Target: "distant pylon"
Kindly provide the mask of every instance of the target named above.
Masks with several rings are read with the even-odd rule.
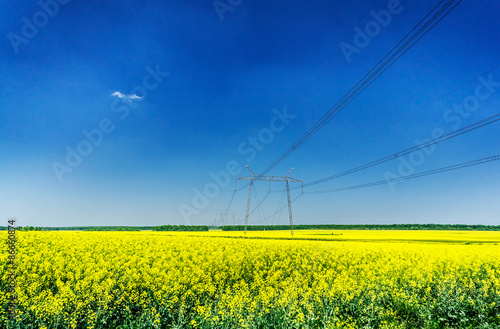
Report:
[[[248,197],[246,213],[245,222],[244,234],[246,235],[247,231],[248,221],[250,210],[252,191],[254,181],[269,181],[269,185],[271,181],[277,181],[286,182],[286,186],[288,201],[289,218],[290,222],[291,234],[293,237],[293,223],[291,203],[290,194],[289,182],[299,182],[303,184],[300,180],[289,177],[289,175],[294,168],[290,169],[285,176],[273,176],[255,175],[248,165],[244,165],[249,171],[251,175],[247,176],[236,178],[236,180],[250,180]]]
[[[223,211],[220,211],[220,214],[219,225],[215,225],[218,226],[224,226],[226,223],[227,219],[226,219],[228,215],[232,215],[232,217],[233,227],[235,224],[235,216],[238,217],[240,216],[238,214],[233,212],[234,213],[230,213],[228,212],[224,213]]]

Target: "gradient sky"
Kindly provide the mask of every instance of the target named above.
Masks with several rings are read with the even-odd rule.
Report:
[[[351,1],[234,1],[230,9],[219,15],[212,1],[186,0],[154,1],[62,1],[54,15],[42,15],[40,2],[7,0],[0,3],[0,218],[17,217],[20,226],[212,224],[220,211],[225,211],[234,190],[234,177],[246,175],[245,163],[257,173],[263,170],[310,127],[375,64],[439,1],[401,1],[402,12],[391,16],[391,22],[370,39],[370,43],[347,61],[341,51],[305,97],[301,97],[307,91],[373,0]],[[269,174],[282,176],[292,167],[296,168],[291,176],[307,183],[394,153],[430,138],[435,128],[448,132],[499,112],[500,92],[499,86],[459,123],[449,111],[475,94],[478,80],[418,111],[410,113],[483,73],[500,65],[500,30],[498,23],[500,4],[495,0],[464,1],[334,119]],[[383,223],[442,223],[499,224],[500,208],[499,195],[500,161],[399,183],[336,193],[302,195],[293,205],[295,223],[374,224]],[[438,145],[434,153],[412,169],[419,172],[500,154],[500,123],[496,123]],[[383,180],[388,171],[398,174],[399,159],[379,166],[304,190],[308,192]],[[275,182],[261,209],[250,216],[250,223],[288,223],[287,210],[274,217],[263,220],[280,208],[283,184]],[[252,157],[248,139],[269,132],[271,119],[285,108],[296,116]],[[68,149],[77,150],[79,144],[87,153],[77,165],[57,177],[55,163],[66,165]],[[237,213],[240,224],[245,215],[247,192],[242,181],[229,211]],[[111,130],[89,150],[84,132],[104,127]],[[255,183],[254,203],[268,194],[267,182]],[[373,8],[376,12],[386,9],[390,1],[377,0]],[[215,191],[212,172],[226,178]],[[40,26],[35,36],[25,25],[33,23],[34,16]],[[141,100],[112,97],[112,93],[142,96]],[[500,82],[500,68],[483,76]],[[157,81],[147,76],[150,70],[163,72]],[[369,14],[360,25],[361,30],[375,19]],[[146,95],[139,93],[145,80],[150,88]],[[55,2],[41,0],[51,11]],[[228,164],[238,166],[226,176]],[[192,216],[182,216],[182,209],[191,211]],[[300,189],[291,191],[294,198],[300,194]],[[198,190],[206,199],[196,198]]]

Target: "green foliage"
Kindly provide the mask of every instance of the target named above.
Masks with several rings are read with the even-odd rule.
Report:
[[[22,227],[23,226],[20,226],[16,227],[16,230],[19,231],[41,231],[41,228],[39,227],[28,226]]]
[[[42,227],[41,230],[46,231],[71,231],[75,230],[82,231],[132,231],[151,230],[155,227],[151,226],[76,226],[74,227]]]
[[[454,224],[390,224],[386,225],[372,224],[361,224],[345,225],[339,224],[311,225],[305,224],[307,225],[294,225],[294,230],[309,230],[313,229],[324,230],[457,230],[480,231],[500,231],[500,225],[496,226],[488,225],[476,225]],[[290,225],[249,225],[246,230],[253,231],[276,230],[286,230],[290,229]],[[238,225],[236,226],[223,226],[222,231],[244,231],[244,225]]]
[[[500,225],[477,225],[455,224],[390,224],[386,225],[378,224],[355,224],[351,225],[337,224],[324,224],[320,225],[310,224],[304,224],[300,225],[294,225],[294,230],[309,230],[313,229],[322,230],[413,230],[446,230],[469,231],[500,231]],[[180,225],[163,225],[159,226],[85,226],[63,227],[39,227],[27,226],[25,227],[19,226],[15,229],[19,231],[56,231],[60,230],[69,231],[75,230],[84,231],[139,231],[143,230],[166,231],[209,231],[210,226]],[[253,231],[278,230],[286,230],[290,229],[290,225],[249,225],[246,230]],[[224,231],[244,231],[244,225],[228,225],[220,227]],[[0,226],[0,230],[7,230],[7,227]]]
[[[209,231],[209,226],[196,226],[176,225],[161,225],[163,226],[158,226],[153,229],[155,231]]]

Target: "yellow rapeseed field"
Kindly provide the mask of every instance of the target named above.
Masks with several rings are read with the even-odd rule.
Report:
[[[9,321],[8,306],[9,301],[6,245],[0,256],[0,265],[2,269],[0,300],[1,305],[0,328],[307,328],[500,328],[500,232],[373,231],[296,231],[292,240],[289,232],[249,232],[245,239],[240,232],[17,232],[17,312],[15,320]]]

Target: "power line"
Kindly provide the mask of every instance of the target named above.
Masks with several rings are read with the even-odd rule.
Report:
[[[277,224],[279,221],[281,214],[281,212],[279,212],[280,209],[284,200],[285,195],[286,191],[287,190],[283,190],[283,192],[281,196],[280,201],[279,203],[276,212],[278,213],[275,213],[271,222],[273,224]],[[276,215],[279,214],[278,218],[276,218]]]
[[[253,225],[258,224],[259,224],[272,217],[286,209],[288,206],[289,205],[284,205],[283,207],[278,210],[274,213],[260,221],[254,222],[249,224]],[[303,194],[299,194],[298,196],[291,200],[291,203],[295,202],[296,200],[300,198]]]
[[[332,56],[312,83],[308,88],[302,95],[292,108],[292,113],[297,107],[309,93],[319,80],[320,78],[339,53],[341,49],[341,45],[347,41],[351,37],[355,30],[364,19],[373,7],[377,0],[374,0],[370,5],[356,24],[351,30],[347,36],[339,45],[336,51],[333,56]],[[246,184],[235,191],[239,191],[249,186]]]
[[[395,178],[391,179],[378,181],[369,183],[356,185],[333,189],[309,192],[304,192],[304,194],[315,194],[330,193],[365,188],[369,187],[412,179],[441,173],[478,165],[499,160],[500,160],[500,154],[499,154],[483,158],[476,160],[453,165],[432,170],[424,172]],[[271,217],[284,210],[288,206],[284,206],[276,212],[265,218],[265,220]],[[294,202],[302,196],[303,194],[299,194],[299,195],[291,201]],[[254,224],[258,224],[263,221],[251,223]]]
[[[258,210],[269,195],[269,194],[270,193],[266,194],[262,200],[262,201],[259,202],[257,199],[257,204],[253,210],[248,214],[251,215],[256,211]],[[260,217],[260,214],[259,215]]]
[[[426,176],[445,172],[478,165],[483,164],[489,162],[500,160],[500,154],[488,157],[477,160],[471,161],[450,166],[432,170],[420,173],[383,180],[364,184],[349,186],[341,188],[326,190],[307,192],[304,194],[316,194],[338,192],[349,190],[364,188],[385,184],[387,184]]]
[[[322,183],[364,170],[378,165],[397,158],[426,148],[467,133],[491,124],[500,120],[500,112],[494,115],[474,123],[450,133],[444,135],[436,139],[421,143],[417,145],[396,153],[349,170],[311,182],[304,184],[304,188]]]
[[[257,194],[257,190],[254,186],[253,194],[254,192],[257,203],[257,211],[260,219],[265,218],[265,215],[261,206],[262,202],[259,201],[258,192]],[[264,197],[266,197],[270,194],[266,194],[266,196]]]
[[[380,129],[369,134],[355,142],[351,144],[344,147],[337,149],[339,150],[348,147],[357,143],[391,126],[407,117],[412,114],[418,112],[441,99],[453,93],[481,77],[499,68],[500,65],[498,65],[485,71],[477,75],[473,78],[464,83],[450,91],[436,98],[422,106],[385,126]],[[305,187],[318,184],[327,181],[334,179],[368,168],[369,167],[363,168],[373,163],[373,167],[374,166],[381,163],[375,163],[382,160],[386,158],[383,158],[376,161],[371,162],[363,166],[358,167],[335,175],[330,176],[311,182],[304,184]],[[498,115],[495,115],[485,119],[463,128],[461,130],[465,130],[473,126],[484,122],[484,121],[492,119]],[[469,131],[476,129],[488,124],[498,121],[499,120],[495,120],[464,132],[462,134]],[[445,140],[441,140],[432,144],[436,144]],[[284,190],[272,191],[275,192],[285,191]],[[452,136],[446,139],[449,139],[457,136]],[[428,145],[421,148],[424,148],[433,145]],[[386,161],[394,159],[395,158],[391,158]],[[416,151],[420,149],[420,148],[413,150]],[[455,132],[457,134],[460,130]],[[397,153],[404,152],[401,151]],[[443,138],[444,136],[440,137]]]
[[[374,0],[370,5],[356,24],[351,30],[347,36],[339,46],[334,54],[323,68],[319,74],[308,88],[302,95],[300,99],[295,104],[292,110],[296,108],[303,100],[316,84],[324,73],[328,67],[333,61],[339,53],[341,49],[341,44],[344,43],[351,37],[355,30],[364,19],[375,4],[377,0]],[[229,209],[234,198],[234,193],[230,201],[227,209]],[[247,184],[239,189],[235,188],[235,192],[239,191],[247,187]]]
[[[225,212],[224,213],[223,218],[222,216],[221,221],[224,221],[226,216],[228,213],[234,199],[236,192],[236,188],[233,192],[232,196],[231,197],[228,205]]]
[[[265,217],[265,219],[261,219],[258,223],[262,222],[266,219],[269,219],[270,218],[274,216],[281,211],[287,207],[281,208],[280,209],[282,202],[283,204],[284,197],[286,193],[286,189],[283,189],[282,197],[278,206],[277,210],[272,215]],[[256,210],[257,212],[257,208],[262,205],[262,204],[269,195],[269,192],[261,201],[261,202],[250,211],[249,215],[252,215]],[[241,219],[238,219],[238,223],[244,223],[244,219],[243,218],[239,218]]]
[[[390,52],[386,55],[353,87],[312,127],[296,142],[266,169],[261,175],[269,171],[281,162],[305,142],[361,93],[365,89],[391,66],[414,45],[424,36],[438,23],[452,11],[462,0],[459,0],[452,6],[455,0],[450,0],[440,9],[433,15],[431,19],[421,26],[417,32],[409,38],[398,50],[391,54],[406,38],[412,34],[414,30],[424,22],[445,0],[441,0],[423,19],[392,48]],[[235,190],[228,206],[228,210],[234,198]],[[371,74],[365,81],[364,79],[371,73]],[[441,17],[438,16],[445,12]],[[317,82],[314,80],[313,85]],[[385,59],[390,55],[389,59]],[[323,73],[325,69],[319,74]]]
[[[295,168],[291,168],[284,176],[269,176],[257,175],[252,171],[248,165],[244,167],[246,167],[250,173],[250,175],[236,178],[236,180],[250,180],[249,188],[245,221],[245,228],[244,233],[246,236],[250,208],[253,184],[254,181],[268,181],[270,185],[270,181],[281,182],[285,182],[288,200],[289,219],[290,221],[291,234],[293,237],[293,220],[291,204],[289,182],[298,183],[303,183],[299,180],[291,177],[289,175]],[[268,193],[266,196],[270,194]]]
[[[391,63],[389,62],[396,56],[421,32],[437,17],[450,5],[453,0],[451,0],[442,8],[412,36],[395,52],[384,63],[378,67],[381,62],[400,44],[444,1],[443,0],[430,12],[387,54],[353,87],[314,125],[272,164],[263,172],[265,173],[273,168],[291,154],[313,135],[346,106],[377,78],[422,37],[431,29],[428,30]],[[449,13],[449,12],[436,22],[437,23]],[[370,73],[371,73],[368,79],[364,80]]]
[[[409,32],[359,81],[305,133],[261,173],[264,174],[269,172],[303,144],[357,97],[360,93],[370,85],[402,56],[410,49],[438,23],[452,11],[462,0],[458,0],[455,4],[455,0],[449,0],[444,6],[440,7],[444,0],[442,0]],[[425,21],[438,7],[439,9],[432,16],[429,20]]]
[[[237,190],[235,186],[235,190],[234,190],[229,202],[229,203],[223,216],[221,219],[221,221],[223,221],[228,213],[234,199],[236,192],[241,190],[243,188],[238,189]],[[269,194],[267,194],[263,199],[259,205],[258,203],[259,207],[261,203],[262,204]],[[251,214],[257,209],[255,208],[249,213]]]
[[[416,113],[431,105],[449,95],[459,90],[468,85],[479,78],[499,68],[500,64],[482,73],[477,75],[473,78],[464,83],[450,91],[444,94],[439,96],[431,101],[404,115],[379,129],[372,132],[352,143],[339,148],[335,150],[335,152],[339,151],[356,144],[384,130],[403,120],[411,115]]]

